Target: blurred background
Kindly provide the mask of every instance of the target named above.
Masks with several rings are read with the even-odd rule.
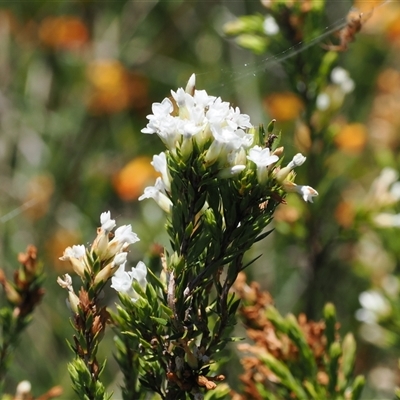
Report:
[[[17,382],[28,378],[36,396],[59,383],[65,388],[64,399],[72,398],[66,364],[72,355],[64,340],[72,335],[64,292],[56,283],[57,275],[68,272],[68,265],[58,260],[67,246],[91,243],[95,236],[101,212],[110,210],[118,225],[130,223],[142,241],[133,246],[129,257],[132,264],[147,257],[153,244],[168,244],[162,229],[164,216],[151,200],[138,204],[137,197],[157,178],[149,161],[164,149],[158,138],[140,133],[153,104],[170,95],[170,91],[183,86],[194,71],[197,76],[197,87],[240,107],[242,112],[250,115],[253,124],[267,124],[275,117],[277,131],[282,130],[282,140],[288,160],[299,151],[307,155],[310,148],[300,117],[307,105],[291,88],[285,66],[292,61],[290,44],[279,42],[269,30],[269,41],[255,51],[246,50],[246,38],[226,36],[224,27],[242,15],[258,15],[265,19],[270,1],[141,1],[38,1],[0,3],[0,265],[10,274],[17,264],[16,257],[29,244],[36,244],[47,275],[46,294],[33,322],[23,336],[7,381],[7,390],[13,392]],[[297,183],[309,184],[321,192],[314,204],[305,204],[293,194],[275,217],[275,233],[252,250],[253,256],[263,252],[263,257],[250,269],[249,275],[272,293],[281,312],[306,312],[311,319],[320,319],[323,303],[331,300],[338,308],[343,333],[353,329],[359,341],[358,372],[369,376],[365,398],[386,398],[398,380],[397,362],[400,348],[400,312],[395,306],[398,295],[398,277],[400,257],[398,203],[400,196],[398,183],[400,132],[400,6],[398,2],[379,3],[371,1],[354,4],[367,13],[375,8],[347,52],[341,53],[336,64],[347,71],[347,79],[336,82],[334,74],[324,89],[330,100],[329,107],[320,99],[318,119],[326,119],[326,157],[312,168],[322,172],[317,178],[312,171],[299,171]],[[328,0],[324,10],[325,23],[309,37],[310,46],[323,53],[322,45],[335,40],[325,32],[345,25],[352,2]],[[110,356],[103,380],[118,392],[117,368]],[[112,335],[110,331],[101,350],[101,357],[112,352]],[[382,297],[376,301],[365,295],[363,305],[358,298],[362,292],[371,294],[371,288]],[[307,231],[311,225],[322,242],[311,241]],[[105,293],[105,301],[112,305],[116,297],[112,291]]]

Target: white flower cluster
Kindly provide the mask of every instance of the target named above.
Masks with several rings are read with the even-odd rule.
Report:
[[[147,285],[146,277],[147,271],[144,263],[140,262],[136,268],[129,272],[125,272],[125,266],[127,259],[127,251],[129,246],[139,241],[137,234],[132,231],[131,225],[124,225],[119,227],[115,230],[113,238],[110,241],[110,233],[116,226],[115,220],[111,219],[111,215],[109,211],[101,214],[100,218],[101,226],[97,231],[97,235],[90,249],[90,254],[97,256],[100,261],[104,266],[93,278],[94,285],[104,282],[112,276],[112,287],[120,292],[127,293],[133,298],[136,298],[132,286],[133,279],[136,279],[143,288]],[[66,248],[63,255],[60,260],[70,262],[74,272],[85,280],[85,273],[91,276],[93,271],[88,255],[88,251],[84,245],[74,245]],[[70,275],[66,274],[63,278],[58,278],[58,283],[70,292],[70,302],[73,293],[72,282]]]
[[[149,122],[142,132],[146,134],[157,134],[170,152],[175,153],[178,147],[182,156],[185,160],[191,155],[194,145],[199,149],[205,152],[204,161],[206,166],[218,165],[220,178],[228,178],[236,176],[246,169],[249,160],[256,165],[258,182],[263,185],[272,173],[278,174],[279,168],[274,169],[273,165],[280,159],[277,154],[271,153],[270,149],[254,144],[254,134],[255,130],[250,122],[250,116],[241,113],[238,107],[234,108],[227,102],[222,101],[220,97],[209,96],[205,90],[195,90],[195,74],[190,77],[186,90],[180,88],[176,91],[171,91],[173,101],[166,97],[161,103],[154,103],[152,107],[152,114],[147,116]],[[139,199],[153,198],[164,211],[170,212],[172,204],[166,193],[170,190],[170,181],[165,152],[154,156],[152,164],[161,175],[153,186],[146,188],[143,195]],[[305,200],[312,201],[312,197],[318,194],[313,188],[296,185],[292,183],[288,191],[298,191]],[[304,156],[297,154],[293,160],[279,176],[283,181],[294,168],[302,164],[305,160]]]
[[[392,330],[388,327],[395,316],[393,316],[396,310],[395,306],[400,292],[400,283],[396,275],[388,274],[381,279],[379,287],[362,292],[359,296],[359,301],[362,307],[356,311],[355,316],[362,323],[360,327],[360,333],[364,340],[379,346],[386,346],[392,342],[393,336]]]
[[[153,103],[152,108],[153,114],[147,116],[149,122],[142,132],[148,134],[157,134],[166,146],[168,150],[173,151],[178,145],[185,157],[191,153],[193,146],[192,139],[196,141],[197,146],[201,149],[211,138],[212,142],[207,152],[205,159],[209,166],[218,161],[220,166],[234,166],[246,162],[246,150],[253,144],[253,135],[246,133],[246,129],[252,128],[249,115],[241,114],[238,107],[234,108],[227,102],[222,101],[220,97],[209,96],[205,90],[195,90],[195,75],[193,74],[188,83],[186,90],[179,88],[176,92],[170,91],[178,111],[174,111],[174,104],[168,97],[160,103]]]

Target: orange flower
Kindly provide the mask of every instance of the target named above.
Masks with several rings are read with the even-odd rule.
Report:
[[[148,104],[147,91],[147,83],[143,77],[129,72],[118,60],[97,60],[88,67],[88,78],[91,85],[91,92],[89,96],[88,105],[91,112],[95,114],[99,114],[106,113],[106,114],[118,112],[131,107],[139,109],[143,108]]]
[[[82,20],[77,17],[71,16],[62,16],[58,17],[48,17],[43,20],[40,25],[38,34],[40,40],[45,46],[56,49],[70,49],[79,47],[83,45],[88,41],[89,37],[88,29],[82,21]]]
[[[277,119],[279,121],[288,121],[297,118],[300,113],[304,108],[303,104],[301,100],[298,96],[293,93],[289,92],[281,92],[279,93],[274,93],[264,99],[264,105],[267,111],[271,118]]]
[[[366,128],[363,124],[357,123],[348,124],[343,127],[334,138],[335,143],[338,148],[346,152],[353,153],[358,153],[362,151],[365,146],[367,139],[367,132]]]
[[[150,163],[151,159],[148,157],[142,156],[130,161],[126,166],[121,169],[115,177],[113,183],[114,183],[114,187],[120,198],[127,201],[137,199],[142,194],[145,187],[154,183],[154,180],[158,175]]]
[[[335,210],[334,214],[335,218],[339,225],[340,225],[345,228],[348,228],[352,226],[354,221],[355,215],[355,211],[353,206],[350,202],[343,201],[338,204],[338,205]]]
[[[396,44],[400,44],[400,13],[398,13],[397,18],[392,21],[391,22],[388,26],[387,29],[387,35],[390,41],[391,41]]]

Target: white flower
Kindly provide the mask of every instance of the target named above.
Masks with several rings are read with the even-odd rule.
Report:
[[[186,89],[180,88],[175,91],[170,91],[178,109],[177,114],[173,116],[174,107],[170,99],[164,99],[162,103],[155,103],[152,107],[153,114],[147,116],[149,121],[146,128],[142,129],[142,133],[156,133],[161,139],[169,150],[174,150],[179,143],[184,150],[186,157],[192,150],[191,141],[192,137],[200,148],[203,146],[213,134],[215,139],[220,140],[220,138],[216,138],[215,134],[220,134],[224,130],[231,133],[232,132],[241,138],[242,134],[236,130],[252,127],[249,116],[245,114],[241,114],[239,108],[232,108],[228,102],[223,102],[220,97],[209,96],[205,90],[195,90],[195,75],[192,75],[189,80]],[[227,143],[229,139],[225,138],[222,142]]]
[[[317,97],[316,101],[316,105],[317,109],[321,111],[325,111],[329,108],[331,104],[331,100],[328,94],[326,93],[320,93]]]
[[[125,263],[121,264],[118,269],[114,274],[111,279],[111,287],[118,291],[118,292],[126,294],[130,296],[132,301],[136,301],[139,297],[135,290],[133,289],[132,285],[134,280],[138,282],[140,286],[143,290],[146,288],[147,282],[146,278],[147,274],[147,269],[145,264],[141,261],[137,264],[136,268],[132,268],[131,271],[125,271]]]
[[[274,35],[278,33],[279,31],[279,27],[275,20],[271,15],[267,15],[263,23],[263,29],[265,34],[270,35]]]
[[[383,208],[382,207],[391,205],[395,203],[400,200],[400,182],[397,181],[398,177],[398,173],[395,169],[388,167],[383,168],[380,174],[373,182],[370,189],[366,199],[366,205],[371,209]]]
[[[114,245],[113,244],[113,243],[117,243],[121,244],[121,249],[126,247],[126,245],[128,245],[133,244],[141,240],[137,237],[137,234],[132,231],[132,228],[130,224],[126,225],[123,225],[115,230],[115,233],[114,237],[110,242],[110,246]]]
[[[331,73],[331,79],[333,83],[337,84],[341,88],[344,93],[349,93],[354,90],[354,82],[350,77],[348,71],[340,67],[334,67]]]
[[[147,268],[143,261],[139,261],[135,268],[132,268],[131,272],[130,272],[133,279],[137,281],[142,288],[144,288],[147,284],[147,278],[146,280],[147,272]]]
[[[114,274],[111,279],[111,287],[117,291],[121,293],[127,293],[133,290],[132,287],[132,283],[133,279],[131,275],[127,272],[125,270],[125,263],[124,263],[119,266],[119,267]]]
[[[283,182],[287,177],[292,170],[297,167],[302,165],[305,161],[306,159],[307,158],[300,153],[297,153],[293,158],[288,164],[287,166],[279,170],[276,175],[276,179],[280,182]]]
[[[292,170],[297,167],[302,165],[306,160],[306,157],[301,154],[302,153],[297,153],[289,163],[287,166],[290,170]]]
[[[295,192],[299,193],[302,197],[304,201],[308,201],[312,203],[313,202],[312,198],[318,195],[317,191],[311,187],[306,185],[298,185],[292,182],[288,181],[284,181],[282,185],[284,189],[288,192]]]
[[[115,220],[111,219],[111,216],[110,211],[106,211],[108,212],[103,212],[100,217],[101,227],[101,228],[104,232],[108,234],[116,225]]]
[[[170,191],[170,180],[168,172],[166,156],[165,152],[163,152],[158,155],[154,155],[151,164],[157,172],[161,173],[162,179],[163,182],[166,189],[166,190]]]
[[[272,155],[269,148],[263,148],[257,145],[249,149],[249,154],[246,158],[256,164],[257,168],[257,178],[259,183],[261,184],[265,183],[268,177],[269,172],[267,167],[272,164],[278,161],[279,157],[276,155]]]
[[[114,266],[113,266],[114,268],[121,265],[125,263],[127,259],[127,252],[121,252],[117,254],[116,254],[113,261]]]
[[[318,192],[316,190],[309,186],[303,185],[296,185],[297,191],[302,197],[304,201],[308,201],[312,203],[313,201],[313,199],[312,198],[318,195]]]
[[[169,213],[173,205],[170,199],[164,194],[165,188],[163,183],[160,177],[157,178],[154,186],[150,186],[145,188],[143,194],[137,200],[141,201],[148,198],[153,198],[160,207],[160,208]]]
[[[64,251],[63,256],[59,258],[62,261],[69,261],[75,273],[81,277],[83,277],[86,266],[85,261],[86,249],[84,245],[74,245],[71,247],[67,247]]]
[[[81,259],[85,256],[86,252],[85,246],[83,245],[74,245],[71,247],[67,247],[64,252],[63,256],[59,258],[59,259],[63,261],[67,261],[71,259],[72,258]]]
[[[387,299],[379,292],[375,290],[369,290],[363,292],[359,295],[359,299],[362,309],[357,310],[356,314],[356,318],[361,321],[372,324],[379,322],[380,318],[388,315],[391,311],[391,306]]]

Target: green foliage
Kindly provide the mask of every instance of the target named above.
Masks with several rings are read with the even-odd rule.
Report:
[[[0,283],[4,290],[4,304],[1,305],[0,312],[0,324],[1,328],[0,347],[0,395],[3,396],[6,375],[10,367],[14,351],[18,344],[22,333],[32,320],[32,313],[40,301],[44,293],[43,287],[44,275],[41,264],[37,261],[37,250],[33,246],[29,246],[26,254],[21,253],[18,258],[21,265],[14,272],[14,277],[13,281],[7,280],[2,269],[0,269]]]

